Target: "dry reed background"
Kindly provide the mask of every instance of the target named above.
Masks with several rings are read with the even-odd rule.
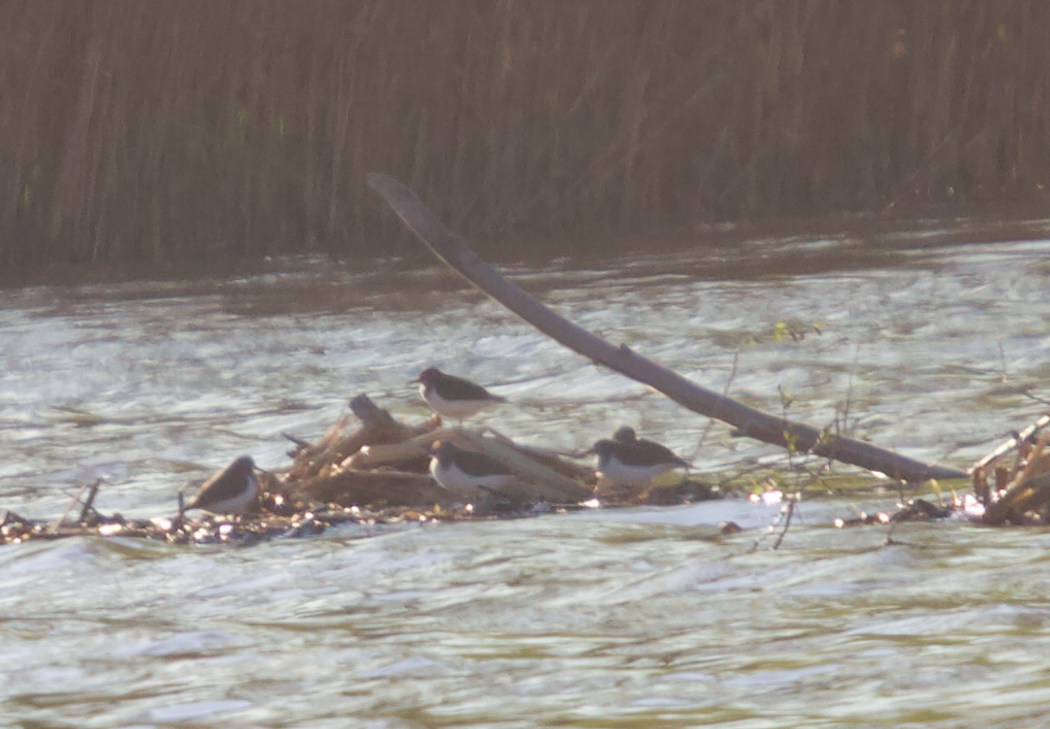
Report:
[[[291,252],[374,255],[407,242],[365,181],[366,171],[387,171],[399,177],[491,254],[515,254],[508,241],[543,235],[591,241],[611,230],[628,231],[721,219],[883,208],[891,202],[911,198],[986,200],[1038,199],[1050,174],[1050,4],[1027,0],[353,0],[3,0],[0,11],[0,268],[38,268],[49,263],[174,261]]]

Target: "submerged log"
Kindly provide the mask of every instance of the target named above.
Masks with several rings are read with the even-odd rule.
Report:
[[[735,426],[740,434],[779,446],[836,460],[886,474],[892,478],[912,482],[936,479],[966,479],[967,474],[957,469],[919,461],[866,442],[832,434],[827,431],[767,414],[706,389],[634,352],[625,345],[617,347],[561,317],[519,287],[503,278],[493,267],[474,252],[465,238],[447,228],[418,198],[411,190],[390,175],[374,173],[368,175],[369,185],[379,193],[409,229],[413,231],[434,254],[478,288],[548,336],[576,352],[657,390],[690,410]]]

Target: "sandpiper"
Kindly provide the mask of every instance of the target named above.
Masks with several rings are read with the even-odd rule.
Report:
[[[449,492],[459,497],[474,498],[482,491],[494,491],[513,482],[515,477],[511,470],[503,463],[485,454],[460,448],[448,441],[442,441],[434,445],[430,467],[430,471],[435,480]]]
[[[598,440],[588,453],[599,457],[596,472],[600,479],[607,483],[623,485],[644,485],[657,476],[677,468],[691,466],[688,462],[676,456],[671,450],[660,444],[644,439],[639,439],[632,428],[625,426],[618,429],[612,439]]]
[[[249,510],[256,502],[260,492],[258,479],[255,474],[256,465],[250,456],[241,456],[224,469],[207,479],[192,499],[180,509],[180,514],[193,509],[199,509],[215,515],[239,514]]]
[[[421,396],[435,412],[442,416],[462,421],[475,415],[483,409],[496,403],[507,402],[504,398],[491,394],[483,387],[465,379],[443,373],[438,368],[427,368],[412,383],[419,383],[419,391]]]

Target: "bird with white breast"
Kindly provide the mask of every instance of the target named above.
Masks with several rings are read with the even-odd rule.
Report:
[[[214,515],[235,515],[252,511],[257,502],[261,492],[254,461],[250,456],[245,455],[238,458],[224,469],[208,478],[202,485],[193,498],[180,508],[179,516],[192,509],[199,509]]]
[[[460,448],[446,440],[435,443],[430,464],[430,471],[435,480],[450,493],[460,498],[475,499],[483,492],[493,492],[515,481],[516,477],[509,467],[500,461],[485,454]]]
[[[646,439],[639,439],[633,429],[627,426],[623,426],[615,432],[612,439],[603,439],[595,443],[588,453],[598,457],[596,473],[600,480],[608,484],[628,486],[644,486],[654,478],[677,468],[688,468],[691,464],[675,455],[671,450],[660,444]]]
[[[486,408],[496,404],[506,402],[504,398],[490,393],[483,387],[463,378],[447,374],[436,368],[426,368],[412,383],[419,383],[419,391],[422,398],[438,415],[456,420],[460,422],[474,416]]]

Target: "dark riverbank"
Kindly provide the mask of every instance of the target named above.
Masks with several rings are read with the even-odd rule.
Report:
[[[478,239],[470,242],[494,263],[515,269],[544,270],[552,267],[603,268],[611,258],[641,254],[659,255],[725,250],[722,260],[692,273],[707,278],[749,278],[777,274],[796,274],[811,270],[848,269],[890,264],[899,249],[932,248],[962,243],[1025,240],[1045,236],[1050,210],[1037,205],[924,205],[874,214],[856,213],[734,221],[650,229],[645,232],[614,232],[580,240],[567,240],[567,236],[520,236],[503,239]],[[443,267],[423,245],[410,236],[402,255],[325,253],[253,256],[250,252],[170,260],[107,260],[77,263],[62,261],[36,266],[0,267],[0,290],[40,285],[112,284],[139,281],[179,281],[182,286],[210,290],[233,277],[247,277],[298,271],[320,279],[345,271],[370,273],[380,281],[391,275],[433,266]],[[806,252],[796,245],[808,241],[839,241],[849,245]],[[462,281],[449,269],[445,269],[451,281]],[[376,198],[377,209],[384,204]]]

